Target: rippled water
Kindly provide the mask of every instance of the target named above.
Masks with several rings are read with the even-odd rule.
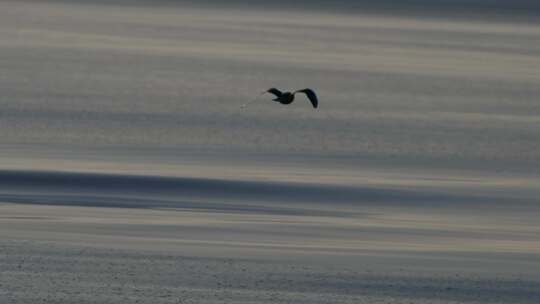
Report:
[[[0,303],[35,303],[47,298],[56,301],[131,303],[134,298],[147,303],[283,302],[420,303],[538,303],[539,206],[540,105],[540,28],[532,1],[495,5],[495,1],[442,1],[425,6],[421,0],[390,7],[385,0],[377,4],[319,1],[202,3],[165,1],[2,1],[0,11]],[[315,111],[303,97],[284,107],[263,96],[244,110],[239,107],[270,87],[292,90],[311,86],[319,94],[320,108]]]

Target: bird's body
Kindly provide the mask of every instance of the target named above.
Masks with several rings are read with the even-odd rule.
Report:
[[[289,104],[293,102],[295,95],[289,92],[284,92],[281,96],[277,97],[274,99],[272,100],[275,101],[279,102],[282,104]]]
[[[308,88],[292,92],[282,92],[279,90],[275,88],[269,88],[265,93],[267,92],[272,94],[276,96],[277,97],[272,100],[283,104],[290,104],[294,101],[295,97],[295,94],[300,92],[306,94],[311,103],[314,108],[318,108],[318,99],[314,91]]]

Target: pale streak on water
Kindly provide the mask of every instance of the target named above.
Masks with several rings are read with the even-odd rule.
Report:
[[[539,157],[540,153],[540,24],[514,21],[515,17],[481,18],[295,10],[262,9],[254,6],[232,9],[217,9],[180,4],[154,5],[48,1],[4,1],[0,3],[0,239],[0,303],[36,303],[48,298],[56,302],[165,303],[265,302],[270,303],[539,303],[540,295]],[[239,107],[270,86],[288,89],[311,87],[317,90],[322,106],[316,111],[302,98],[286,108],[263,98],[242,111]]]

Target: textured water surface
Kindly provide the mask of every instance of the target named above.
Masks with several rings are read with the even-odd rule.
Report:
[[[363,1],[240,1],[195,3],[191,1],[0,1],[0,303],[533,303],[540,303],[540,175],[540,104],[540,29],[534,1],[412,1],[367,3]],[[291,106],[276,104],[266,95],[244,109],[239,107],[271,86],[289,90],[311,87],[319,94],[320,108],[314,111],[308,101],[299,97]]]

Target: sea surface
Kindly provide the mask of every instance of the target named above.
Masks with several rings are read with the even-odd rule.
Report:
[[[0,0],[0,303],[540,303],[540,5],[535,1],[448,0],[380,1],[128,1]],[[288,107],[274,102],[269,94],[256,97],[271,86],[286,90],[313,88],[319,96],[320,108],[315,110],[301,94]]]

